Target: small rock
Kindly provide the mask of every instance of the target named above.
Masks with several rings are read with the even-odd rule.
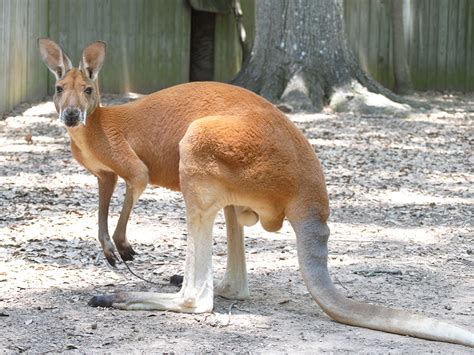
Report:
[[[91,329],[96,330],[97,328],[97,323],[92,323],[91,325]]]

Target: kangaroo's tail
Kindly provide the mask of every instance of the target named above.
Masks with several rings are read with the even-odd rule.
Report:
[[[356,326],[432,340],[454,343],[474,347],[474,333],[460,327],[397,309],[354,301],[341,294],[334,286],[329,275],[327,265],[327,242],[329,235],[329,227],[315,218],[292,224],[297,237],[297,246],[299,262],[304,281],[314,299],[329,316],[339,322]]]

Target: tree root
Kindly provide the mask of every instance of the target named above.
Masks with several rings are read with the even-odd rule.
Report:
[[[371,92],[354,80],[351,84],[337,89],[331,97],[329,107],[335,112],[355,112],[370,115],[391,115],[397,117],[408,117],[411,111],[411,107],[409,105],[396,102],[381,94]]]

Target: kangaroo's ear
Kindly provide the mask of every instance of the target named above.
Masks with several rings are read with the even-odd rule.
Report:
[[[82,58],[80,62],[79,69],[92,80],[96,80],[105,58],[106,50],[106,43],[101,41],[97,41],[88,45],[84,50],[82,54]]]
[[[72,69],[72,64],[69,58],[64,53],[59,45],[53,41],[47,38],[39,38],[37,42],[41,58],[49,69],[55,76],[56,80],[60,80],[65,74],[68,70]]]

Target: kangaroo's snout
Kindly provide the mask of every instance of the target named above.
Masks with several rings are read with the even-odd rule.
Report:
[[[61,121],[68,127],[74,127],[83,122],[81,122],[81,117],[82,115],[80,110],[76,108],[72,107],[69,107],[62,111],[61,116]]]

